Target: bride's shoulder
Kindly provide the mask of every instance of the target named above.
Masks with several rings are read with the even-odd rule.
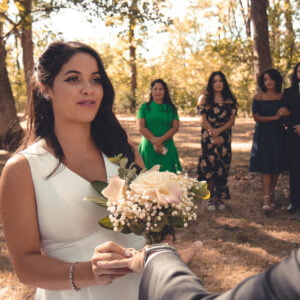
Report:
[[[26,158],[22,154],[18,153],[19,154],[15,154],[10,158],[9,158],[5,165],[3,170],[1,176],[6,177],[23,178],[27,175],[30,175],[30,169],[29,164]]]

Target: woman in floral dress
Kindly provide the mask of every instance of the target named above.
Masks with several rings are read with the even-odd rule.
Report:
[[[201,142],[202,152],[199,158],[198,171],[198,180],[206,180],[208,183],[208,187],[211,193],[211,197],[207,204],[207,210],[225,209],[224,199],[230,199],[230,194],[227,182],[232,155],[231,148],[231,129],[234,124],[237,110],[237,102],[235,97],[231,91],[225,76],[221,71],[216,71],[211,74],[209,78],[206,90],[199,98],[198,103],[198,111],[201,117],[202,128],[201,133]]]

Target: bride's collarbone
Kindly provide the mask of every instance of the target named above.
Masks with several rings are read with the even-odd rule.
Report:
[[[104,181],[106,181],[106,171],[105,164],[103,159],[98,157],[99,158],[94,159],[90,158],[85,160],[86,159],[68,159],[66,162],[66,166],[75,173],[89,181],[99,180]]]

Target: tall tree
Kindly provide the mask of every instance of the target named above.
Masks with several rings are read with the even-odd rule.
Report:
[[[257,76],[260,72],[264,70],[272,67],[272,61],[269,40],[268,25],[267,4],[267,0],[251,0],[251,17],[253,24],[253,34],[254,46],[255,68],[255,72]]]
[[[245,2],[244,4],[242,0],[238,0],[240,6],[243,19],[244,24],[245,26],[246,34],[247,38],[251,38],[251,26],[250,9],[250,0],[246,0],[246,4]]]
[[[23,62],[25,79],[27,92],[27,98],[28,100],[31,92],[30,83],[30,78],[34,65],[33,49],[34,49],[33,43],[32,30],[32,0],[15,0],[16,7],[18,8],[20,20],[20,24],[18,27],[18,31],[16,31],[21,41],[22,49],[22,60]]]
[[[286,68],[286,69],[290,69],[292,65],[292,59],[295,47],[295,38],[296,38],[293,25],[293,12],[291,2],[290,0],[284,0],[284,8],[285,8],[284,12],[285,26],[286,30],[285,35],[286,52],[285,54],[287,59]]]
[[[19,139],[22,137],[22,131],[17,114],[15,103],[9,79],[7,69],[6,62],[7,52],[5,46],[5,41],[3,29],[3,18],[0,18],[0,82],[0,147],[13,151],[17,147]]]
[[[162,13],[161,9],[166,1],[164,0],[153,0],[149,1],[143,0],[81,0],[83,1],[75,0],[74,3],[82,7],[92,15],[96,12],[97,16],[105,19],[108,26],[120,28],[119,35],[126,39],[128,44],[128,48],[130,73],[130,94],[128,98],[130,103],[129,107],[131,112],[135,112],[136,107],[137,79],[137,48],[143,41],[137,33],[146,35],[153,23],[160,23],[167,24],[168,20]],[[94,5],[90,5],[92,1]]]

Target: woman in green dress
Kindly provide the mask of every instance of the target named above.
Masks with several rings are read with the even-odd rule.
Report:
[[[142,139],[139,148],[140,152],[147,170],[155,165],[160,165],[160,171],[169,171],[174,172],[181,171],[181,167],[178,156],[177,150],[172,137],[178,132],[179,126],[179,121],[176,106],[172,103],[167,85],[162,79],[157,79],[151,82],[151,90],[149,102],[142,104],[137,114],[137,123],[139,132],[142,134]]]

